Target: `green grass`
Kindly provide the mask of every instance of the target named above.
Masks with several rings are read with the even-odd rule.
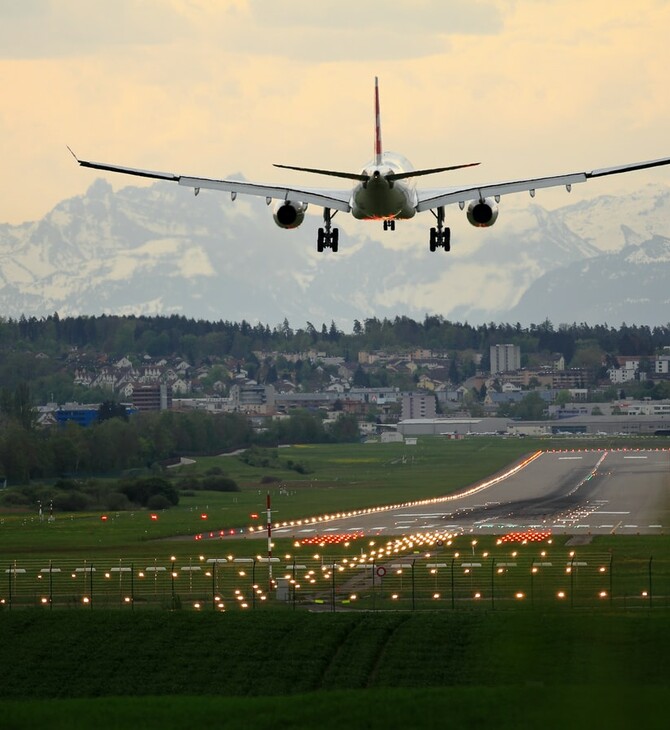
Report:
[[[667,724],[666,689],[662,687],[618,687],[614,694],[609,687],[593,686],[545,687],[535,684],[528,687],[458,687],[419,689],[374,689],[300,694],[287,697],[256,697],[251,703],[248,698],[228,697],[181,697],[105,698],[78,700],[41,700],[0,702],[4,728],[8,730],[38,727],[54,730],[70,730],[74,727],[95,727],[101,730],[135,727],[164,730],[198,727],[214,727],[229,730],[275,730],[279,728],[319,728],[323,729],[362,728],[393,730],[397,728],[453,728],[515,730],[526,727],[590,729],[604,726],[615,730],[639,726],[649,730],[665,730]]]
[[[130,721],[145,727],[193,727],[197,721],[217,718],[217,727],[250,727],[340,727],[430,727],[463,723],[468,727],[481,727],[495,719],[497,727],[518,727],[532,720],[548,727],[624,726],[633,720],[647,727],[659,727],[666,718],[666,695],[670,672],[670,612],[664,611],[634,616],[613,612],[595,615],[578,611],[563,613],[472,612],[413,614],[214,614],[101,612],[97,614],[61,611],[48,615],[35,612],[4,614],[0,623],[0,696],[4,727],[96,725],[102,727],[123,727]]]

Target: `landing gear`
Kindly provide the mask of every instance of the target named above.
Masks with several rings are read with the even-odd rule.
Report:
[[[391,219],[389,220],[384,220],[383,223],[383,230],[385,231],[389,230],[394,231],[395,229],[395,219]]]
[[[331,228],[331,223],[332,217],[330,208],[324,208],[323,219],[324,217],[324,227],[318,229],[317,244],[317,248],[318,252],[323,252],[325,248],[329,248],[334,252],[338,252],[339,232],[339,228]]]
[[[446,251],[450,251],[450,228],[444,226],[444,207],[440,206],[434,214],[437,221],[437,227],[432,227],[430,230],[430,251],[433,252],[438,248],[442,248]]]

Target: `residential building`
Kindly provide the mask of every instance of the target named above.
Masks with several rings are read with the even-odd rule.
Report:
[[[172,408],[172,389],[170,385],[165,383],[153,383],[151,384],[136,385],[133,389],[133,407],[140,411],[151,411],[168,410]]]
[[[490,370],[491,374],[495,374],[517,370],[521,368],[520,347],[512,344],[499,344],[490,347]]]
[[[434,394],[427,394],[416,392],[403,395],[402,401],[402,420],[417,419],[431,419],[436,417],[436,399]]]

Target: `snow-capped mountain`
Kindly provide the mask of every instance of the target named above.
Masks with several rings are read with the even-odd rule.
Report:
[[[624,321],[628,324],[667,325],[670,321],[670,238],[656,236],[640,245],[628,245],[618,252],[605,254],[580,262],[575,262],[548,272],[531,285],[508,315],[507,321],[527,321],[531,318],[538,322],[548,318],[555,324],[576,322],[605,323],[619,327]]]
[[[447,210],[452,230],[452,253],[428,252],[426,216],[399,226],[395,233],[385,234],[368,224],[343,224],[339,253],[318,254],[315,249],[316,216],[309,216],[298,230],[286,231],[276,228],[262,199],[239,199],[233,204],[228,196],[206,191],[196,198],[186,189],[159,182],[150,187],[126,187],[115,193],[106,181],[97,180],[84,195],[62,201],[41,220],[16,226],[0,225],[0,311],[5,316],[61,314],[180,314],[197,318],[258,321],[274,325],[286,318],[297,326],[332,321],[349,330],[353,319],[405,315],[421,319],[427,313],[439,313],[449,319],[475,322],[513,318],[525,324],[549,317],[554,321],[601,321],[608,309],[584,302],[581,317],[553,315],[564,307],[567,282],[561,286],[560,277],[604,270],[597,262],[607,261],[608,278],[599,282],[600,302],[633,304],[647,297],[651,307],[620,315],[620,320],[645,322],[662,296],[650,288],[653,270],[661,271],[666,246],[652,235],[670,236],[670,189],[650,186],[627,198],[603,197],[550,211],[536,205],[519,209],[505,203],[497,226],[483,231],[470,228],[459,210]],[[641,275],[626,279],[627,287],[644,286],[643,290],[620,293],[619,282],[633,264]],[[533,300],[533,292],[548,273],[553,271],[552,287]]]

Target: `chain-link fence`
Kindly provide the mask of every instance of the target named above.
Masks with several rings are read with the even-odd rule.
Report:
[[[218,557],[111,559],[107,558],[38,560],[20,559],[0,562],[0,609],[39,608],[95,609],[100,608],[139,609],[252,610],[274,607],[331,610],[451,610],[485,608],[489,610],[542,607],[593,609],[611,607],[633,609],[668,606],[670,593],[670,556],[639,558],[590,551],[583,555],[569,552],[512,552],[504,556],[408,555],[376,562],[357,558],[331,557],[260,558]]]

